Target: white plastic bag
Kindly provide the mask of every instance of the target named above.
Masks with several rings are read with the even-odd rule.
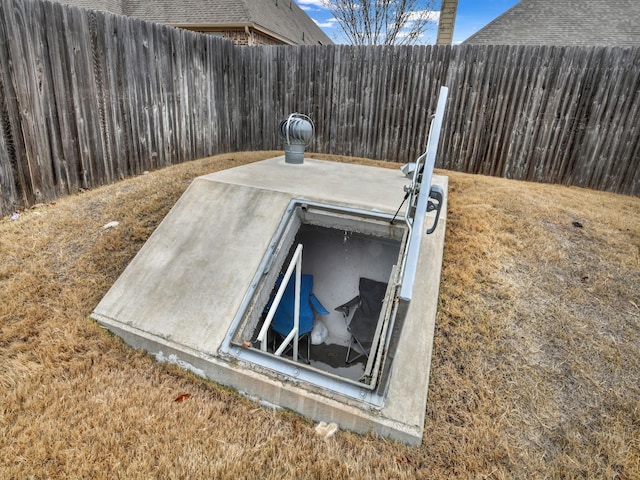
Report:
[[[311,333],[311,343],[314,345],[318,345],[324,343],[328,336],[328,330],[325,324],[320,319],[316,319]]]

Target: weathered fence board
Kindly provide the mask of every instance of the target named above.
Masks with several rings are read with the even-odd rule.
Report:
[[[83,10],[37,0],[0,0],[0,212],[5,214],[22,205],[29,205],[168,165],[222,152],[283,147],[276,130],[280,120],[293,111],[310,115],[317,130],[309,150],[403,162],[413,160],[425,149],[430,117],[435,108],[439,85],[448,85],[450,92],[437,167],[528,180],[583,186],[640,196],[640,48],[593,47],[479,46],[356,47],[352,46],[294,46],[238,47],[221,39],[115,15]]]
[[[1,202],[2,213],[9,211],[17,205],[28,204],[34,200],[28,189],[30,185],[26,166],[24,161],[26,154],[18,112],[19,107],[14,89],[12,73],[8,62],[1,60],[9,58],[9,38],[5,23],[0,18],[0,120],[1,124],[0,143],[0,185],[2,189]]]

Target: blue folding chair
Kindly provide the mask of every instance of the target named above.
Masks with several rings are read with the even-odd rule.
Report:
[[[307,337],[307,356],[305,360],[306,364],[310,362],[310,335],[313,328],[315,313],[325,315],[330,314],[312,292],[313,284],[313,276],[306,274],[301,275],[299,323],[298,338]],[[286,338],[294,327],[295,289],[295,275],[292,275],[288,283],[273,319],[271,325],[272,330],[282,337]],[[276,289],[280,286],[282,279],[282,275],[276,283]]]

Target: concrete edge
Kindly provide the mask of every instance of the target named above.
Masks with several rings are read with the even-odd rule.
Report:
[[[373,409],[370,414],[358,408],[309,391],[298,386],[292,382],[282,382],[246,368],[238,363],[231,363],[170,342],[142,331],[122,324],[102,315],[93,313],[91,318],[132,347],[145,350],[157,360],[160,353],[165,358],[184,369],[220,385],[231,388],[249,399],[267,402],[292,411],[316,421],[336,422],[340,427],[360,434],[374,433],[410,445],[417,446],[421,444],[423,429],[390,420]],[[254,394],[256,391],[265,392],[261,395]],[[157,350],[158,345],[162,345],[162,351]]]

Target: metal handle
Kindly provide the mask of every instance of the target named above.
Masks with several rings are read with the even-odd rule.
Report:
[[[429,199],[427,208],[427,212],[432,212],[430,211],[436,210],[436,214],[434,222],[431,228],[428,229],[426,233],[430,234],[434,232],[437,226],[443,202],[443,195],[444,193],[442,187],[438,185],[433,185],[430,190],[429,195]],[[435,204],[432,200],[436,200]]]

